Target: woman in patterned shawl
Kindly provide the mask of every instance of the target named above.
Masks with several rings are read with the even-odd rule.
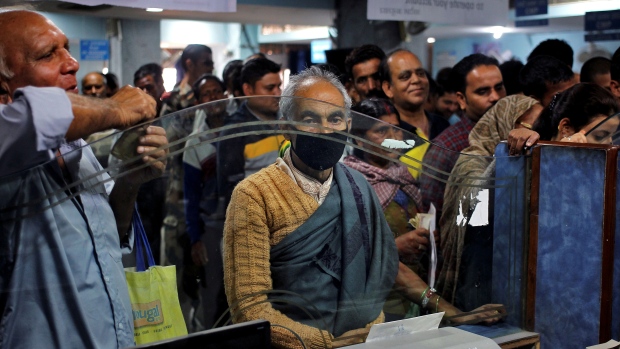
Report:
[[[429,245],[429,232],[425,229],[412,229],[408,224],[409,219],[415,217],[417,213],[422,211],[422,203],[417,181],[412,177],[406,167],[397,160],[400,154],[388,151],[358,140],[357,145],[367,150],[355,149],[352,155],[346,157],[343,161],[346,165],[362,173],[375,190],[382,206],[389,226],[394,234],[399,255],[401,261],[394,291],[390,295],[384,307],[387,320],[400,318],[418,316],[422,302],[429,311],[445,311],[447,316],[454,316],[462,312],[438,296],[433,297],[429,302],[423,302],[424,297],[428,297],[426,280],[427,266],[424,262]],[[395,126],[399,125],[399,113],[389,101],[378,99],[366,99],[351,109],[364,115],[353,115],[352,134],[376,144],[382,144],[385,139],[402,140],[402,131]],[[492,315],[494,311],[459,319],[459,321],[470,321]],[[485,321],[490,322],[497,321],[497,317]]]

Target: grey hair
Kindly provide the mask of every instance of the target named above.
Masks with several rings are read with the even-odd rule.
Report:
[[[304,88],[304,83],[311,80],[317,81],[321,80],[329,83],[336,87],[342,95],[344,99],[345,109],[347,110],[346,114],[348,117],[348,111],[352,105],[352,101],[345,88],[336,76],[336,75],[328,71],[320,69],[316,66],[312,66],[291,77],[288,84],[283,91],[279,102],[279,106],[283,119],[292,120],[295,113],[296,102],[298,99],[294,98],[300,90]]]
[[[14,72],[11,71],[7,65],[5,51],[3,46],[0,41],[0,77],[4,80],[11,80],[14,76]],[[20,11],[27,11],[35,13],[35,7],[29,4],[18,4],[20,5],[7,6],[0,8],[0,14],[9,12]]]

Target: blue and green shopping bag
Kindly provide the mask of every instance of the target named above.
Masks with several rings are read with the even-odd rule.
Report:
[[[134,210],[133,219],[133,225],[135,237],[136,259],[136,268],[125,268],[125,272],[130,298],[134,323],[134,337],[137,344],[142,344],[187,335],[187,330],[178,298],[175,266],[156,266],[153,257],[149,243],[137,210]],[[147,258],[145,266],[145,253]]]

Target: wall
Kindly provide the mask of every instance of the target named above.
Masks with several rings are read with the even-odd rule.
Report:
[[[161,63],[160,32],[160,20],[134,20],[122,19],[121,23],[122,39],[121,44],[122,58],[121,56],[122,66],[120,79],[123,85],[128,84],[133,84],[133,74],[141,65],[154,62]],[[113,66],[112,69],[118,69]]]
[[[593,48],[603,48],[612,54],[620,45],[620,41],[597,42],[593,45],[584,41],[584,31],[574,31],[572,32],[538,33],[536,34],[504,34],[499,40],[493,39],[492,34],[464,38],[444,39],[437,39],[434,45],[433,56],[433,76],[442,68],[454,64],[464,57],[475,52],[478,50],[487,54],[491,53],[502,60],[514,57],[525,63],[527,57],[536,45],[545,40],[555,38],[565,40],[573,49],[575,54],[574,59],[573,70],[579,72],[583,63],[579,58]]]

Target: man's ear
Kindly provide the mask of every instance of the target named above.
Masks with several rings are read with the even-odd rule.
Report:
[[[254,90],[252,86],[248,83],[243,83],[242,87],[244,96],[250,96],[254,95]]]
[[[611,80],[610,83],[610,89],[612,93],[616,98],[616,99],[620,100],[620,82],[615,80]]]
[[[392,99],[394,95],[392,91],[391,90],[391,84],[387,81],[383,81],[382,84],[382,89],[385,94],[388,98]]]
[[[460,110],[465,110],[467,105],[467,103],[466,98],[464,94],[460,92],[456,92],[457,100],[459,107]]]

